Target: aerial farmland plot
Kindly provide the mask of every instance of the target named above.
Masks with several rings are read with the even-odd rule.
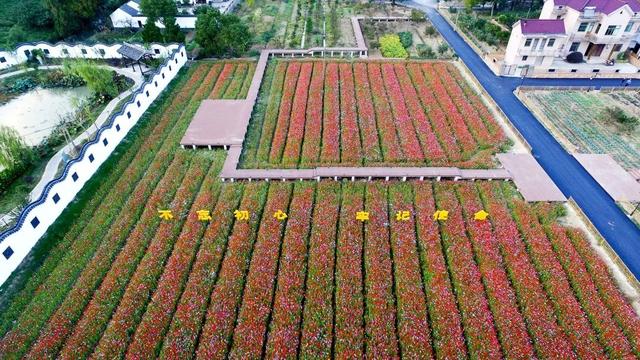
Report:
[[[636,179],[640,179],[640,128],[638,122],[640,99],[636,91],[619,91],[596,92],[557,90],[529,90],[521,92],[521,97],[527,105],[541,121],[569,152],[580,153],[608,154]],[[640,225],[640,213],[633,210],[637,207],[632,202],[619,202],[620,206]],[[620,122],[627,119],[628,123]]]
[[[130,138],[40,241],[33,255],[6,283],[0,298],[0,353],[3,358],[306,358],[573,358],[632,357],[640,355],[640,321],[628,296],[634,289],[594,245],[595,240],[561,204],[525,202],[511,182],[495,181],[222,181],[218,175],[226,158],[225,150],[183,150],[177,145],[203,99],[239,99],[246,98],[256,63],[248,61],[196,62],[184,70],[156,107],[150,110]],[[495,153],[508,149],[510,141],[480,97],[451,64],[438,62],[278,61],[270,63],[245,141],[242,166],[301,168],[328,164],[340,166],[393,165],[496,167]]]
[[[480,97],[452,64],[444,62],[373,62],[278,61],[270,64],[263,85],[258,106],[250,123],[241,165],[245,168],[308,168],[321,165],[346,166],[454,166],[466,168],[487,168],[495,165],[491,155],[509,149],[510,143],[494,117]]]

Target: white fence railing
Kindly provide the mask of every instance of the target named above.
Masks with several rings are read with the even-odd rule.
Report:
[[[177,74],[187,61],[187,56],[184,46],[175,44],[166,47],[154,44],[154,48],[162,47],[159,55],[166,54],[165,61],[116,113],[112,114],[109,120],[99,129],[94,138],[83,146],[77,157],[66,164],[61,175],[47,184],[38,198],[25,207],[19,216],[15,225],[0,235],[0,284],[4,283],[48,229],[82,188],[136,124],[143,114]],[[85,55],[80,49],[87,48],[87,54],[92,50],[104,48],[110,49],[104,54],[111,54],[118,46],[97,45],[89,47],[75,44],[72,48]],[[18,53],[23,51],[27,45],[18,46]],[[59,44],[49,48],[59,50],[63,47]],[[43,47],[43,43],[31,47]],[[69,55],[75,54],[69,50]],[[52,57],[54,53],[50,50]]]

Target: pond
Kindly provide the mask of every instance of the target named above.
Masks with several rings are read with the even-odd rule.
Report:
[[[86,86],[74,88],[54,88],[46,89],[38,88],[21,95],[13,99],[4,105],[0,106],[0,124],[14,128],[25,139],[26,143],[33,146],[38,144],[44,140],[54,129],[57,124],[68,114],[74,111],[79,101],[86,99],[90,95],[90,91]]]

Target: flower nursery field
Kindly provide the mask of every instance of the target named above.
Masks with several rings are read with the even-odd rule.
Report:
[[[452,64],[444,62],[368,62],[274,61],[268,66],[257,105],[250,123],[241,158],[241,166],[245,168],[307,168],[322,165],[365,166],[456,166],[468,168],[485,168],[494,166],[493,154],[508,148],[509,143],[501,128],[483,102]]]
[[[254,64],[245,62],[197,62],[181,74],[136,129],[41,240],[32,260],[4,285],[0,297],[0,358],[203,358],[440,358],[626,358],[640,355],[640,319],[618,287],[605,262],[594,252],[584,232],[559,225],[560,208],[545,203],[525,204],[511,184],[504,182],[221,182],[217,176],[225,157],[225,151],[184,151],[177,146],[202,98],[242,98]],[[170,210],[173,218],[161,219],[158,210]],[[435,212],[447,210],[446,219],[434,220]],[[486,220],[473,220],[482,209],[489,214]],[[200,220],[198,211],[207,210],[211,219]]]
[[[640,116],[640,97],[637,92],[598,92],[534,90],[522,92],[523,96],[528,105],[536,110],[536,114],[540,114],[545,125],[555,133],[560,135],[564,146],[581,153],[611,154],[626,170],[640,169],[640,128],[630,133],[621,132],[615,125],[607,123],[598,117],[604,107],[618,106],[631,115]]]

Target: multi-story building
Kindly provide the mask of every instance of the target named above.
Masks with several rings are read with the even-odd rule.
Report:
[[[554,60],[565,59],[569,53],[580,52],[587,63],[596,64],[604,64],[636,44],[635,40],[640,28],[640,0],[545,0],[539,19],[522,19],[514,24],[506,50],[504,64],[508,66],[519,65],[529,65],[538,68],[549,68]]]
[[[176,23],[183,29],[195,29],[196,16],[192,13],[196,6],[202,6],[206,5],[218,8],[223,13],[227,13],[233,10],[240,0],[177,0],[179,7],[179,14],[176,18]],[[114,11],[110,16],[112,24],[114,28],[142,28],[146,22],[147,19],[141,11],[140,6],[140,0],[130,0]],[[161,29],[165,26],[160,22],[156,23]]]

